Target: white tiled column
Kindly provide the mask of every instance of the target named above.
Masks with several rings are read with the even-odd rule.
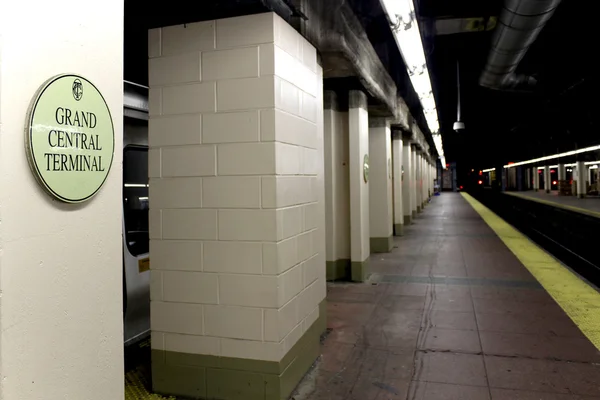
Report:
[[[416,164],[415,172],[416,176],[416,199],[417,211],[418,213],[422,212],[423,208],[423,175],[422,177],[423,172],[422,167],[423,167],[421,151],[420,149],[417,149],[415,154]]]
[[[247,398],[250,390],[278,391],[281,374],[275,373],[256,389],[238,381],[246,378],[236,371],[206,363],[209,355],[233,360],[253,360],[277,366],[288,352],[297,352],[303,356],[285,358],[301,371],[309,368],[318,349],[319,322],[324,316],[319,307],[325,296],[323,131],[322,76],[314,48],[291,27],[272,12],[257,15],[160,28],[149,31],[150,127],[150,250],[152,282],[151,317],[154,389],[162,393],[191,397],[230,398],[228,385],[242,388],[238,398]]]
[[[75,0],[59,0],[51,2],[24,0],[18,2],[0,1],[0,324],[0,368],[1,372],[0,399],[7,400],[59,399],[120,400],[124,399],[123,360],[123,272],[122,223],[123,51],[123,1],[83,2]],[[110,172],[94,198],[80,204],[66,204],[49,195],[36,180],[28,162],[24,148],[28,110],[39,88],[50,79],[64,73],[78,74],[91,81],[102,95],[110,111],[114,133],[114,152]],[[67,105],[74,102],[70,88],[60,93]],[[93,95],[93,90],[83,82],[83,96]],[[65,172],[65,181],[73,178],[70,172]]]
[[[404,196],[403,189],[404,185],[403,178],[403,156],[404,150],[401,131],[394,131],[392,137],[392,167],[393,189],[393,196],[394,206],[393,208],[394,236],[403,236],[404,220]]]
[[[540,171],[537,166],[536,166],[532,168],[533,178],[533,187],[534,191],[538,191],[540,188]]]
[[[413,175],[412,171],[414,167],[413,162],[412,147],[409,141],[403,144],[402,151],[402,164],[403,168],[402,175],[402,191],[403,205],[404,225],[410,225],[413,217],[414,201],[413,196],[414,189],[413,188]]]
[[[350,261],[350,209],[349,186],[349,147],[348,110],[341,111],[339,105],[336,93],[332,91],[326,91],[324,98],[324,144],[326,216],[326,242],[327,280],[335,280],[345,278],[349,279]]]
[[[384,118],[369,118],[369,153],[370,157],[369,186],[369,202],[370,250],[374,253],[390,252],[393,246],[393,215],[392,160],[392,148],[390,123]]]
[[[577,194],[578,198],[584,198],[587,193],[586,181],[587,175],[587,168],[584,161],[576,161],[577,187]]]
[[[351,273],[353,281],[365,281],[368,277],[368,259],[370,252],[369,199],[369,183],[365,181],[364,168],[365,156],[369,155],[369,126],[366,94],[360,91],[349,91],[349,126],[350,192],[351,230]]]
[[[551,189],[551,179],[550,168],[547,164],[544,168],[544,188],[546,193],[550,193]]]
[[[415,219],[420,208],[418,205],[418,200],[419,196],[418,194],[419,190],[418,181],[418,162],[417,149],[415,144],[411,144],[411,167],[412,167],[410,172],[411,176],[411,192],[410,190],[411,198],[411,208],[412,218]]]

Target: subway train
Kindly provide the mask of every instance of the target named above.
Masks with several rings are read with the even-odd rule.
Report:
[[[150,330],[150,286],[149,253],[148,160],[148,87],[124,81],[123,167],[123,223],[123,286],[124,342],[126,346],[139,342],[149,336]]]

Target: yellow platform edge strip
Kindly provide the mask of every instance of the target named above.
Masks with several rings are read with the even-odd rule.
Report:
[[[167,398],[159,395],[153,394],[148,391],[149,383],[145,376],[147,373],[139,368],[129,372],[125,376],[125,400],[176,400],[172,397]]]
[[[517,193],[504,192],[505,195],[508,195],[544,204],[567,210],[576,212],[588,215],[593,217],[600,218],[600,212],[589,210],[574,206],[564,204],[560,203],[550,200],[542,199]]]
[[[572,320],[587,338],[600,350],[600,293],[572,272],[549,254],[470,195],[465,193],[460,193],[463,197],[473,208],[509,249],[537,280]]]

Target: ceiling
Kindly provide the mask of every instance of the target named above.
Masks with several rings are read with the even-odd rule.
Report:
[[[530,93],[520,93],[496,91],[479,86],[478,80],[486,60],[492,31],[425,36],[428,49],[428,59],[447,160],[456,162],[464,168],[488,168],[500,163],[529,159],[591,145],[600,144],[599,124],[595,117],[599,103],[597,99],[598,79],[592,75],[592,59],[594,55],[591,45],[594,34],[595,13],[585,11],[584,2],[580,1],[564,1],[519,66],[517,73],[533,74],[538,80],[538,86]],[[502,0],[420,0],[418,10],[423,25],[431,26],[437,18],[486,17],[499,15],[502,5]],[[468,128],[459,134],[451,128],[456,120],[457,100],[456,62],[460,61],[462,118]]]
[[[596,117],[600,103],[597,95],[600,85],[592,70],[595,44],[595,15],[584,0],[563,1],[554,15],[519,66],[518,73],[535,74],[539,85],[530,93],[501,92],[484,88],[477,84],[489,51],[491,31],[436,35],[434,29],[437,19],[499,16],[503,0],[415,0],[426,50],[434,94],[436,99],[447,162],[455,161],[461,169],[488,168],[511,161],[519,161],[600,143],[600,125]],[[236,12],[254,12],[256,0],[214,1],[203,4],[201,15],[196,11],[186,9],[186,0],[174,0],[179,17],[166,15],[158,9],[151,11],[143,0],[125,0],[125,79],[143,83],[147,83],[146,29],[151,27],[207,18],[206,7],[210,4],[211,18],[230,12],[225,5],[236,8]],[[397,85],[400,95],[405,98],[421,127],[426,128],[419,104],[411,85],[379,0],[349,0],[379,56]],[[467,129],[459,133],[453,131],[452,126],[456,119],[457,90],[456,67],[457,59],[460,63],[462,106],[462,115]],[[600,159],[600,154],[585,156],[591,159]]]

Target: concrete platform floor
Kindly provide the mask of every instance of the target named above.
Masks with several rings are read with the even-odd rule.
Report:
[[[445,193],[435,199],[406,231],[404,237],[396,238],[393,253],[371,256],[373,279],[369,284],[331,283],[328,287],[328,326],[331,330],[322,347],[322,358],[302,382],[293,398],[297,400],[385,400],[389,399],[432,400],[580,400],[600,399],[600,353],[471,207],[459,194]]]

